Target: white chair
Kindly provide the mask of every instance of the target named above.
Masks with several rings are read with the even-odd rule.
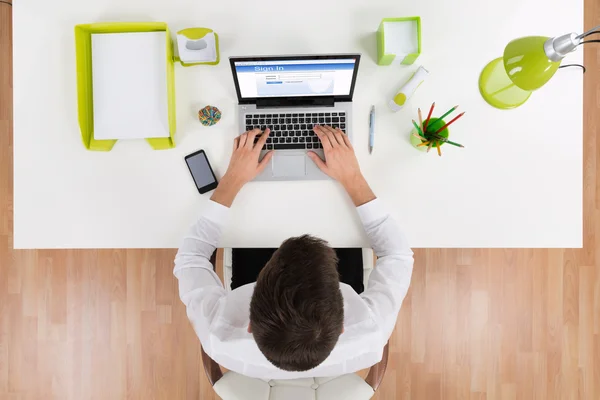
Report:
[[[367,376],[364,380],[355,374],[348,374],[336,377],[322,378],[312,378],[289,380],[276,380],[266,381],[245,376],[231,371],[223,373],[219,365],[202,350],[202,358],[206,375],[216,393],[224,400],[327,400],[331,399],[340,400],[366,400],[371,399],[383,380],[387,365],[388,355],[388,344],[385,345],[381,361],[370,368]],[[231,249],[224,249],[223,260],[223,275],[226,288],[230,291],[231,275]],[[373,253],[371,249],[363,249],[364,271],[364,278],[365,286],[374,263]]]

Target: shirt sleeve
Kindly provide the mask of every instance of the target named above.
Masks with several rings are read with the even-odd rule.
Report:
[[[229,218],[229,208],[215,202],[210,201],[202,214],[186,235],[175,259],[174,275],[178,280],[180,300],[186,305],[187,314],[202,344],[210,355],[210,326],[224,301],[226,292],[220,279],[214,271],[210,259],[217,246],[219,240],[221,236],[223,227]]]
[[[358,207],[357,211],[370,241],[375,254],[378,258],[374,269],[370,275],[366,290],[360,295],[369,307],[384,336],[384,340],[388,340],[395,326],[398,314],[410,284],[414,260],[413,253],[403,232],[396,222],[385,209],[385,208],[378,198],[368,203]]]

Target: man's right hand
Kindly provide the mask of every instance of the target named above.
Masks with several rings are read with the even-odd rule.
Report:
[[[362,175],[353,147],[348,138],[341,130],[333,128],[329,126],[315,126],[314,131],[321,141],[325,155],[325,162],[315,153],[311,151],[307,154],[323,172],[329,176],[342,184],[352,199],[355,205],[359,206],[375,199],[375,196]]]

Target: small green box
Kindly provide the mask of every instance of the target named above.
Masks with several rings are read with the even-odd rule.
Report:
[[[173,45],[167,24],[158,22],[117,22],[115,23],[103,23],[83,24],[75,26],[75,37],[77,73],[78,107],[78,117],[83,144],[88,150],[97,151],[110,151],[113,147],[117,140],[96,140],[93,133],[94,127],[93,100],[91,35],[98,33],[159,32],[166,31],[166,46],[165,61],[167,68],[168,121],[170,137],[160,138],[149,138],[145,140],[156,150],[169,149],[175,147],[174,136],[176,128],[175,89],[174,77],[173,52]]]
[[[417,59],[421,53],[421,17],[406,17],[404,18],[387,18],[383,19],[377,32],[378,65],[389,65],[393,63],[397,63],[405,65],[412,65]]]

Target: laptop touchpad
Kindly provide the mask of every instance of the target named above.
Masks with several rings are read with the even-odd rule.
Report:
[[[274,154],[272,162],[272,167],[273,177],[300,177],[306,175],[306,154],[285,154],[281,153],[279,154]]]

